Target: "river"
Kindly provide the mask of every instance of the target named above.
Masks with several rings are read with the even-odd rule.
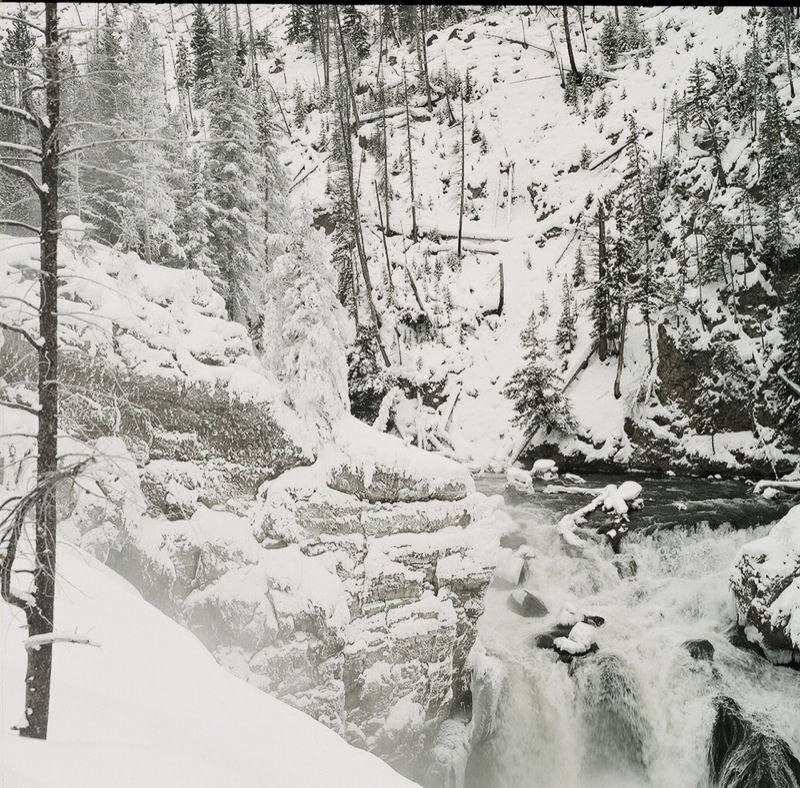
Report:
[[[466,788],[689,788],[709,785],[707,752],[715,715],[715,697],[732,697],[758,729],[784,739],[795,753],[800,752],[800,672],[771,664],[756,653],[730,643],[736,622],[728,585],[728,575],[741,545],[761,536],[798,500],[785,495],[771,501],[753,495],[751,486],[741,481],[642,479],[644,508],[630,514],[631,529],[614,553],[607,537],[590,538],[584,547],[567,546],[553,527],[561,516],[586,504],[591,498],[576,494],[546,494],[542,483],[531,494],[509,490],[501,476],[479,477],[478,488],[488,494],[503,493],[509,513],[522,527],[521,536],[534,553],[524,587],[543,601],[550,612],[543,618],[523,618],[506,606],[511,588],[495,582],[487,592],[486,610],[479,623],[479,638],[486,653],[477,658],[473,686],[473,741],[459,782]],[[563,663],[553,650],[532,646],[535,636],[550,631],[565,602],[573,604],[582,613],[606,619],[597,630],[598,652]],[[694,659],[684,645],[689,640],[708,640],[714,647],[713,659]],[[599,487],[622,478],[586,477],[587,486]]]

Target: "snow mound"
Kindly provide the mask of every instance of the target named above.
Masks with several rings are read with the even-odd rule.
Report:
[[[353,747],[319,723],[225,672],[194,636],[146,603],[127,582],[76,548],[62,546],[59,557],[60,579],[57,606],[57,630],[90,637],[100,648],[68,644],[55,645],[49,739],[44,743],[23,739],[9,729],[20,719],[24,701],[24,630],[20,614],[0,603],[0,627],[3,631],[0,784],[22,788],[58,785],[64,788],[163,788],[211,788],[273,785],[288,788],[313,785],[347,788],[413,785],[375,757]]]

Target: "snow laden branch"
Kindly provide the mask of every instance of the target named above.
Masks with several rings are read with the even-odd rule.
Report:
[[[100,648],[100,644],[92,640],[88,637],[70,633],[65,633],[54,632],[34,636],[27,638],[24,642],[25,650],[38,649],[42,646],[58,642],[88,645]]]

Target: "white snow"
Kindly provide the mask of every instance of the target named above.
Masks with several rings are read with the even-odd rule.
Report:
[[[49,736],[46,743],[25,739],[9,729],[20,720],[24,701],[25,632],[19,612],[0,602],[0,631],[3,635],[0,753],[0,785],[16,788],[111,788],[201,788],[278,786],[286,788],[322,785],[339,788],[365,788],[413,785],[375,757],[350,746],[326,727],[227,673],[192,635],[146,603],[126,581],[72,546],[60,546],[57,621],[59,632],[87,633],[101,648],[65,643],[54,645],[54,667]]]

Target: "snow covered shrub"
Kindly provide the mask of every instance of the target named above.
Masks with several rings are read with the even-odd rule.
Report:
[[[346,356],[343,338],[344,314],[336,295],[336,282],[327,251],[321,247],[317,232],[302,227],[299,222],[292,232],[282,237],[283,251],[275,260],[266,280],[264,299],[263,343],[265,360],[285,387],[288,399],[301,416],[307,417],[324,432],[349,409]]]

